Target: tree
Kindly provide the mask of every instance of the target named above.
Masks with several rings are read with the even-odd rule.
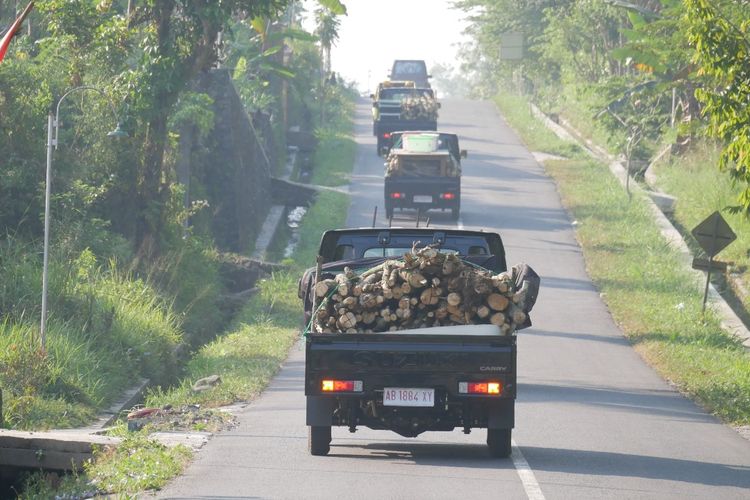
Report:
[[[140,210],[136,238],[141,253],[151,253],[158,246],[157,236],[163,226],[166,206],[169,196],[170,173],[165,168],[164,154],[167,141],[169,117],[180,93],[197,74],[212,67],[217,58],[217,36],[228,24],[234,14],[239,13],[251,18],[278,15],[289,0],[233,0],[218,2],[207,0],[148,0],[137,7],[130,20],[131,27],[140,27],[143,33],[142,54],[131,95],[137,109],[143,114],[145,129],[138,190]]]
[[[724,146],[720,159],[720,169],[728,171],[734,182],[742,186],[737,206],[731,207],[732,211],[741,212],[750,218],[750,40],[748,36],[750,29],[750,3],[727,0],[685,0],[690,40],[695,50],[694,61],[700,66],[699,71],[708,78],[708,84],[696,91],[696,96],[705,105],[704,112],[709,117],[709,132],[723,142]]]
[[[337,14],[326,7],[321,7],[315,10],[316,26],[314,33],[319,37],[321,45],[322,58],[324,62],[324,67],[326,75],[331,73],[331,50],[333,45],[335,45],[339,37],[338,30],[340,26],[340,21]]]

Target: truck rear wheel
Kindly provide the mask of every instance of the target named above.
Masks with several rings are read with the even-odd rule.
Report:
[[[456,207],[451,209],[451,217],[453,221],[458,221],[460,214],[460,207]]]
[[[328,454],[330,450],[331,434],[331,426],[308,426],[308,446],[310,454],[316,456],[324,456]]]
[[[390,219],[393,217],[394,209],[390,204],[385,204],[386,219]]]
[[[488,429],[487,434],[487,444],[489,448],[491,456],[497,458],[505,458],[510,456],[512,447],[511,442],[511,429]]]

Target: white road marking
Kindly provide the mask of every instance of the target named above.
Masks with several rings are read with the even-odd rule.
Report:
[[[459,218],[457,222],[457,227],[459,230],[463,230],[464,228],[463,220],[461,216],[459,216]]]
[[[546,500],[532,470],[522,453],[516,442],[512,438],[511,442],[512,446],[512,452],[511,456],[512,460],[523,486],[529,500]]]

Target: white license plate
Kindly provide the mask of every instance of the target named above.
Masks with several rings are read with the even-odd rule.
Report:
[[[416,388],[392,388],[384,388],[383,399],[383,405],[388,406],[429,407],[434,407],[434,389]]]
[[[433,197],[428,195],[414,195],[413,198],[413,202],[416,203],[432,203],[433,201]]]

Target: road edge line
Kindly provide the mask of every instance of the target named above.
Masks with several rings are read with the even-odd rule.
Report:
[[[545,500],[545,497],[538,482],[537,481],[533,471],[523,455],[515,440],[511,439],[512,451],[511,457],[517,473],[522,483],[524,489],[529,500]]]

